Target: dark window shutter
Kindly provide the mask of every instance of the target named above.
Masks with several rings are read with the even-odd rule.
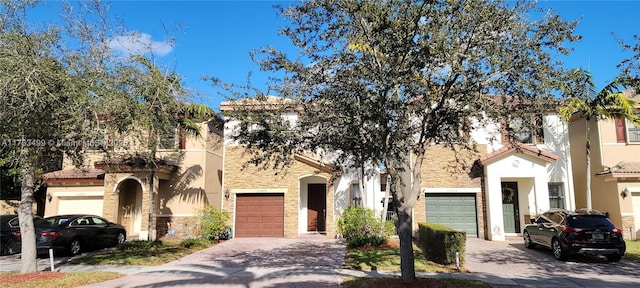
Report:
[[[616,134],[617,142],[620,143],[625,143],[626,141],[626,128],[625,119],[623,118],[616,118],[615,120]]]
[[[543,144],[544,142],[544,135],[543,122],[543,118],[541,114],[536,114],[534,117],[534,123],[535,139],[535,143],[538,144]]]

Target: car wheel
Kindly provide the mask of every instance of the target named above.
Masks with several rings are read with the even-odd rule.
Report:
[[[11,240],[7,240],[2,246],[0,251],[2,255],[11,255],[16,254],[16,252],[14,246],[14,242]]]
[[[611,255],[607,255],[606,258],[607,258],[609,262],[619,262],[621,260],[622,256],[623,255],[618,254],[615,254]]]
[[[116,239],[116,245],[118,245],[122,244],[126,241],[126,237],[124,233],[122,232],[121,232],[117,234]]]
[[[551,246],[554,258],[558,260],[564,260],[566,257],[566,253],[562,247],[561,243],[560,242],[557,238],[554,238]]]
[[[69,253],[72,255],[76,255],[80,254],[81,250],[81,245],[79,240],[77,239],[72,239],[69,245]]]
[[[528,231],[525,230],[523,234],[524,244],[526,248],[531,249],[535,248],[536,245],[532,242]]]

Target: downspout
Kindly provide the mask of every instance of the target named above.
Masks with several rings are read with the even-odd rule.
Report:
[[[569,128],[570,122],[565,123],[567,124],[563,123],[566,133],[565,134],[563,143],[565,154],[569,156],[565,160],[565,166],[570,177],[567,177],[567,191],[570,196],[569,203],[569,210],[575,210],[575,191],[573,183],[572,159],[570,148],[571,149],[569,144],[570,142]],[[567,202],[565,198],[565,203]]]
[[[602,170],[604,165],[604,159],[603,146],[601,136],[601,128],[600,121],[596,121],[597,138],[598,142],[599,151],[600,165],[599,170]]]

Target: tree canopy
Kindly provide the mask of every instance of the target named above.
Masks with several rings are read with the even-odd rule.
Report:
[[[126,153],[131,151],[123,148],[133,148],[148,160],[150,172],[154,170],[155,150],[161,139],[159,130],[174,132],[177,128],[196,137],[200,132],[196,121],[206,121],[215,116],[212,110],[204,105],[190,103],[189,95],[181,86],[181,77],[176,73],[163,71],[148,57],[136,54],[129,58],[116,57],[109,48],[108,39],[125,32],[119,25],[110,23],[107,18],[108,6],[99,1],[73,2],[64,3],[66,13],[63,24],[52,24],[40,29],[24,18],[39,1],[1,1],[0,7],[0,104],[0,167],[12,169],[21,185],[21,199],[19,212],[22,241],[22,274],[36,271],[36,251],[32,213],[33,194],[41,173],[62,168],[61,157],[64,153],[77,166],[84,165],[83,154],[89,151],[94,152]],[[110,152],[108,139],[125,134],[142,136],[139,146],[121,148]],[[58,162],[46,164],[52,159]]]
[[[280,14],[289,22],[280,32],[289,38],[299,53],[296,57],[266,46],[253,52],[252,56],[264,70],[284,72],[284,76],[274,79],[270,91],[286,100],[279,106],[270,105],[268,110],[238,108],[227,112],[227,116],[240,122],[234,138],[253,152],[252,163],[271,163],[273,167],[288,164],[287,157],[296,152],[329,151],[336,154],[338,163],[358,167],[365,163],[386,168],[391,181],[391,190],[399,218],[398,231],[401,242],[401,268],[403,281],[412,281],[415,276],[413,263],[411,212],[421,190],[421,170],[426,149],[434,142],[455,149],[474,149],[474,144],[465,137],[471,128],[470,119],[476,119],[480,125],[499,122],[500,118],[543,110],[553,100],[565,71],[555,57],[569,52],[565,45],[580,38],[573,33],[577,22],[567,22],[554,12],[538,10],[532,1],[347,1],[313,0],[279,7]],[[294,125],[276,114],[298,106],[299,118]],[[247,97],[246,90],[231,89],[232,96]],[[255,96],[257,101],[266,100],[266,95],[258,91]]]

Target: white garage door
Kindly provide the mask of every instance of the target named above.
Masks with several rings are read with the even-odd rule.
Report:
[[[58,215],[69,214],[88,214],[102,216],[103,202],[103,196],[93,196],[91,197],[61,197],[59,203],[58,211]]]

